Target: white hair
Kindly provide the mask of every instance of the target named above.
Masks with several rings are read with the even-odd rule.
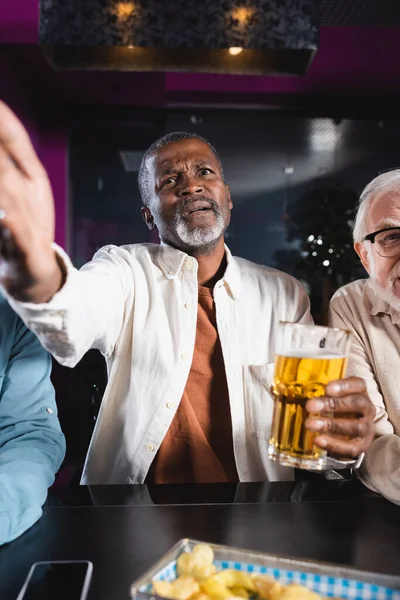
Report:
[[[400,168],[382,173],[373,179],[364,189],[361,194],[357,209],[353,230],[353,239],[355,242],[360,241],[368,234],[367,227],[367,221],[368,211],[373,199],[378,195],[384,192],[400,192]]]

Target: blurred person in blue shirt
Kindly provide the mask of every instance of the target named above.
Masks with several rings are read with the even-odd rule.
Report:
[[[65,440],[58,420],[54,389],[50,380],[51,364],[51,357],[42,347],[36,336],[29,330],[11,308],[4,297],[0,295],[0,545],[13,540],[34,524],[42,515],[42,506],[46,499],[48,487],[52,484],[55,475],[65,455]]]

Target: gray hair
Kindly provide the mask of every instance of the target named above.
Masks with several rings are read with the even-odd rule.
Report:
[[[147,160],[152,153],[162,148],[168,144],[177,141],[189,139],[196,139],[202,141],[210,148],[216,159],[220,168],[223,179],[224,175],[221,161],[219,155],[213,145],[204,138],[196,133],[186,132],[172,132],[161,137],[151,144],[144,154],[141,163],[138,174],[138,185],[143,205],[148,206],[151,197],[151,193],[149,188],[150,178],[150,173],[147,164]]]
[[[373,179],[364,189],[361,194],[358,205],[353,230],[353,238],[354,242],[361,241],[368,234],[367,227],[367,218],[369,209],[373,199],[378,195],[384,192],[400,192],[400,169],[395,169],[382,173]]]

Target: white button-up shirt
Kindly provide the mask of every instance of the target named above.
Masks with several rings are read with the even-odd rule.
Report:
[[[120,247],[108,246],[98,251],[92,261],[77,271],[61,249],[56,249],[67,267],[67,281],[48,304],[21,303],[9,298],[10,303],[53,355],[63,365],[74,366],[89,348],[98,348],[106,358],[109,378],[85,464],[82,483],[107,484],[142,483],[172,421],[184,391],[191,366],[196,334],[198,298],[197,261],[183,252],[166,245],[138,244]],[[232,256],[226,247],[227,267],[223,277],[213,288],[218,332],[224,360],[232,421],[233,449],[240,481],[293,480],[293,470],[270,460],[267,451],[272,417],[273,401],[269,389],[272,382],[277,326],[279,320],[311,323],[308,297],[299,283],[288,274]]]

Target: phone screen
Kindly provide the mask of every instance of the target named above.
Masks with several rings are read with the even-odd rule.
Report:
[[[61,561],[59,562],[43,562],[34,564],[31,569],[24,585],[17,600],[85,600],[90,580],[92,565],[89,561]]]

